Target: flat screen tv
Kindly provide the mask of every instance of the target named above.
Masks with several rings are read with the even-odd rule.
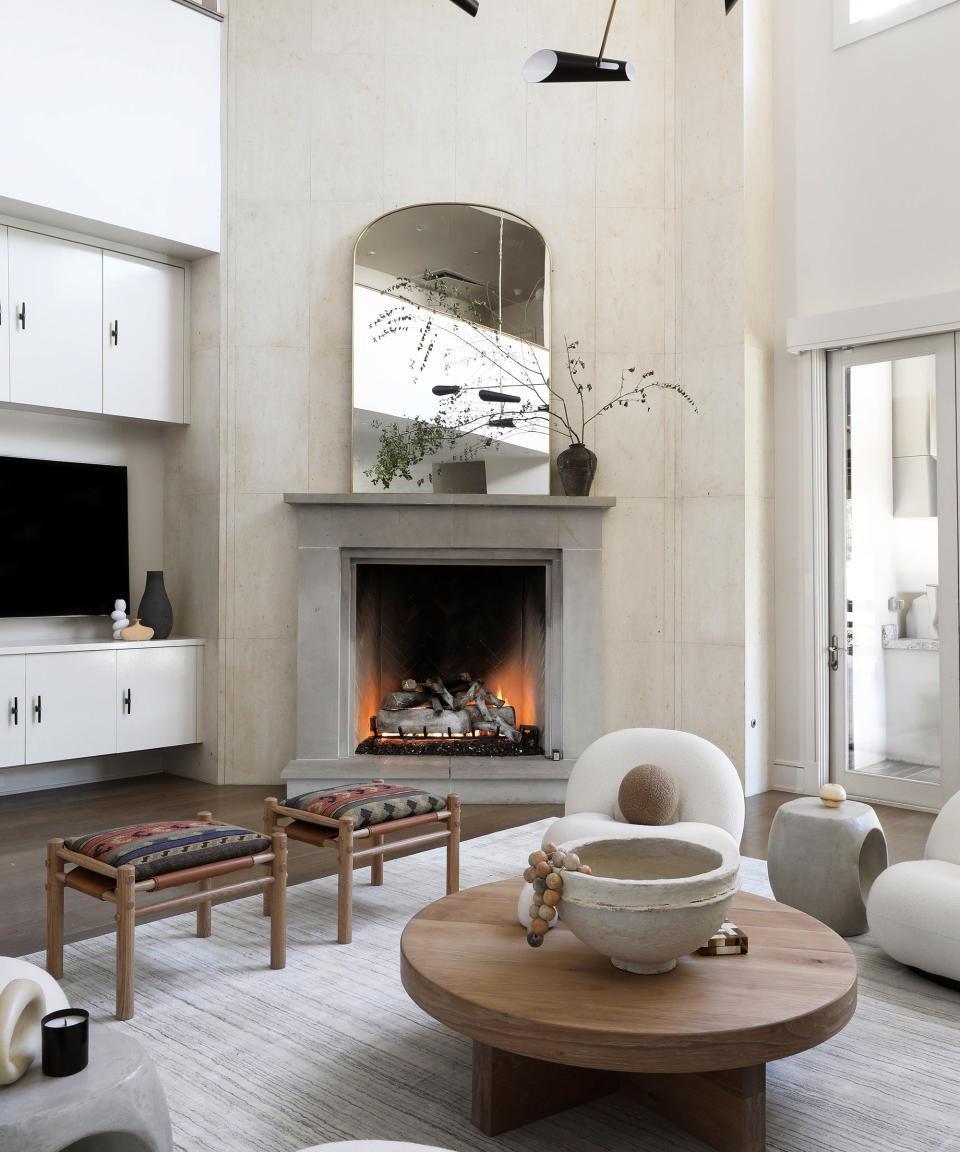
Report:
[[[118,466],[29,459],[0,456],[0,617],[72,616],[110,614],[118,597],[129,601],[127,468]]]

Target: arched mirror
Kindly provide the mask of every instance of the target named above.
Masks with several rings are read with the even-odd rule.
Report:
[[[505,211],[476,205],[441,203],[402,208],[377,219],[363,231],[355,247],[353,353],[353,491],[426,491],[548,494],[549,488],[550,260],[545,240],[531,224]]]

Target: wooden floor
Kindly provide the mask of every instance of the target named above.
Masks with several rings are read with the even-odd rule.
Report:
[[[23,955],[43,948],[45,841],[140,821],[184,818],[206,808],[215,818],[254,828],[261,826],[263,797],[271,791],[263,786],[213,786],[174,776],[160,775],[21,794],[0,799],[0,955]],[[464,839],[562,814],[562,806],[545,804],[463,806],[462,835]],[[919,858],[933,817],[929,814],[876,806],[889,843],[892,861]],[[765,859],[768,833],[776,808],[794,797],[787,793],[772,792],[748,798],[742,854]],[[69,892],[66,899],[66,940],[72,941],[113,931],[112,906]],[[335,872],[336,854],[293,842],[289,844],[289,882],[295,884]]]

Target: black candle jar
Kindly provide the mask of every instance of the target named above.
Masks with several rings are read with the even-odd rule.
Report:
[[[66,1008],[45,1015],[41,1022],[42,1044],[42,1070],[45,1075],[53,1077],[69,1076],[84,1069],[88,1062],[89,1013],[83,1009]]]

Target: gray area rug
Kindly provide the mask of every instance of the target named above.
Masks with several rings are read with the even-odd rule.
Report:
[[[178,1152],[292,1152],[315,1144],[350,1139],[396,1139],[467,1152],[702,1152],[704,1146],[616,1095],[494,1138],[486,1138],[469,1124],[471,1042],[430,1019],[406,997],[399,979],[399,937],[410,916],[443,893],[444,857],[439,849],[387,864],[384,887],[370,888],[357,873],[352,946],[335,945],[336,879],[328,878],[292,887],[288,895],[288,968],[278,973],[268,968],[268,926],[256,897],[214,908],[212,939],[193,936],[194,914],[138,927],[136,942],[136,1015],[131,1022],[108,1024],[137,1037],[152,1054],[166,1088]],[[866,936],[852,941],[860,971],[859,1008],[848,1028],[816,1049],[768,1066],[768,1149],[790,1152],[960,1152],[960,994],[924,980],[890,960]],[[112,934],[66,947],[64,986],[72,1004],[89,1008],[94,1019],[112,1022],[114,954]],[[546,820],[463,843],[462,887],[519,876],[526,856],[540,841]],[[770,896],[764,861],[746,859],[743,870],[743,888]]]

